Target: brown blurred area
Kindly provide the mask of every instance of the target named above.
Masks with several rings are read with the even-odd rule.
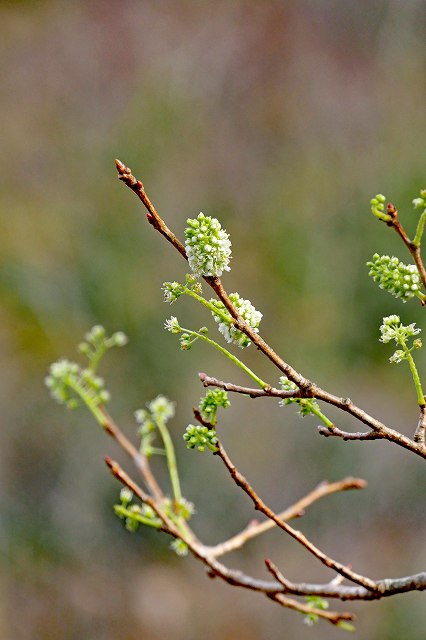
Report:
[[[408,370],[388,365],[389,348],[378,343],[380,319],[391,312],[421,326],[421,309],[414,304],[405,306],[374,287],[364,265],[374,252],[393,253],[408,261],[396,238],[369,214],[369,198],[381,191],[398,206],[410,231],[416,226],[410,202],[425,185],[426,137],[426,4],[421,1],[242,1],[10,1],[0,2],[2,176],[0,190],[0,400],[0,638],[7,640],[125,640],[171,638],[178,640],[261,640],[341,637],[342,633],[321,623],[309,630],[299,615],[273,605],[259,595],[240,592],[207,577],[195,560],[176,558],[164,537],[143,531],[131,536],[112,513],[119,489],[104,467],[103,456],[110,455],[130,465],[84,411],[66,412],[50,399],[43,383],[50,362],[60,357],[76,358],[75,346],[94,323],[127,332],[130,346],[109,356],[103,371],[112,394],[111,412],[128,435],[134,432],[133,412],[161,392],[178,402],[173,429],[185,495],[195,502],[194,528],[207,543],[219,542],[244,527],[253,516],[250,503],[232,484],[215,458],[186,450],[181,435],[202,392],[197,371],[245,384],[245,376],[201,345],[184,354],[162,325],[171,312],[162,300],[161,283],[184,278],[185,264],[151,229],[136,198],[116,180],[115,156],[130,166],[171,228],[182,238],[186,219],[203,211],[220,219],[233,241],[232,271],[223,280],[228,291],[237,291],[264,313],[260,332],[286,360],[330,391],[350,397],[395,428],[412,435],[417,418],[416,401]],[[222,419],[221,436],[232,458],[274,508],[282,509],[323,480],[359,475],[370,483],[365,491],[334,496],[311,508],[297,526],[334,557],[375,578],[407,575],[424,569],[424,463],[386,443],[346,443],[318,437],[314,419],[300,419],[292,407],[279,408],[276,402],[236,397]],[[358,614],[356,639],[424,640],[424,594],[417,593],[378,603],[347,606]],[[229,558],[229,564],[265,578],[264,557],[270,557],[291,580],[324,581],[332,577],[292,541],[274,531]],[[171,311],[194,329],[209,322],[203,310],[182,299]],[[238,354],[263,377],[277,385],[277,373],[251,349]],[[341,428],[358,428],[348,417],[338,416]]]

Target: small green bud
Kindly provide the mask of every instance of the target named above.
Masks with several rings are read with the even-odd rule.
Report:
[[[126,506],[127,505],[132,501],[133,497],[133,493],[129,488],[125,487],[123,487],[120,492],[120,500],[122,504]]]
[[[186,556],[188,553],[188,548],[186,544],[183,540],[178,539],[174,539],[170,544],[170,548],[179,556]]]
[[[111,337],[111,341],[113,342],[114,346],[120,347],[125,346],[128,342],[128,338],[126,334],[123,332],[119,331],[114,333]]]
[[[420,193],[420,197],[416,198],[412,201],[414,209],[422,209],[426,207],[426,190],[421,190]]]
[[[98,342],[104,339],[106,334],[105,329],[103,326],[99,325],[95,325],[85,336],[85,338],[89,343],[93,344]]]
[[[148,403],[148,408],[152,415],[153,419],[157,422],[161,420],[167,422],[170,418],[174,416],[175,412],[175,404],[169,400],[163,395],[158,395],[155,399]]]

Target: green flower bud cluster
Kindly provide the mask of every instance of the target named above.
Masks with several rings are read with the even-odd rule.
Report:
[[[297,397],[293,398],[289,397],[290,398],[284,398],[279,401],[279,405],[283,406],[291,404],[298,404],[300,408],[299,412],[302,418],[308,415],[318,415],[320,412],[320,407],[314,398],[303,398]],[[280,376],[280,388],[285,391],[298,391],[297,385],[284,376]]]
[[[94,406],[98,406],[107,403],[110,398],[110,394],[104,387],[104,379],[95,375],[91,369],[87,368],[83,369],[76,363],[62,359],[50,365],[49,375],[45,379],[45,384],[49,388],[51,395],[58,403],[66,405],[70,409],[76,408],[84,403]]]
[[[183,437],[187,444],[187,449],[192,449],[197,448],[201,452],[205,451],[206,447],[215,453],[218,449],[216,445],[218,441],[215,429],[210,429],[206,426],[195,425],[188,425],[184,434]]]
[[[120,331],[116,332],[109,337],[106,334],[105,328],[100,325],[95,325],[85,336],[85,341],[79,344],[79,351],[89,359],[89,367],[94,371],[101,359],[108,349],[117,346],[121,347],[126,345],[128,341],[127,335]]]
[[[180,539],[174,539],[170,544],[170,549],[174,551],[175,552],[177,556],[182,557],[188,555],[188,547],[186,543],[182,540]]]
[[[228,316],[229,320],[225,321],[223,313],[227,313],[226,307],[222,302],[211,298],[210,303],[222,313],[218,315],[212,312],[215,322],[219,324],[218,328],[220,332],[225,338],[228,343],[232,342],[242,348],[248,347],[251,343],[250,339],[242,332],[234,327],[232,316]],[[239,314],[247,324],[253,328],[257,334],[260,322],[262,318],[262,313],[256,310],[249,300],[242,299],[236,291],[228,296],[236,308]]]
[[[114,506],[114,511],[117,516],[124,521],[126,529],[131,532],[136,532],[141,524],[142,524],[156,528],[161,528],[161,521],[150,506],[145,504],[140,505],[132,503],[133,497],[133,493],[126,487],[121,490],[120,495],[120,504]]]
[[[420,278],[418,270],[415,265],[407,265],[398,260],[398,258],[386,255],[380,256],[376,253],[372,258],[374,259],[366,264],[370,268],[369,275],[379,284],[380,288],[389,291],[394,297],[399,298],[404,302],[415,296],[422,297],[420,290]]]
[[[319,596],[306,596],[305,600],[310,608],[320,610],[327,610],[329,607],[329,602],[323,598]],[[309,614],[305,615],[304,619],[304,623],[309,626],[311,626],[316,623],[319,619],[318,615],[309,613]]]
[[[216,418],[217,410],[220,406],[225,409],[229,407],[230,403],[227,392],[221,389],[214,389],[208,391],[205,396],[200,399],[199,408],[204,419],[214,425],[216,424]]]
[[[386,222],[388,222],[392,219],[390,215],[384,212],[384,204],[386,200],[385,196],[381,194],[378,194],[370,201],[372,213],[378,218]]]
[[[222,228],[218,220],[212,217],[206,216],[201,212],[196,219],[187,219],[188,226],[185,231],[186,242],[185,246],[189,264],[195,276],[221,276],[223,271],[229,271],[230,267],[228,266],[231,255],[231,243],[228,234]]]
[[[95,374],[95,370],[106,351],[115,346],[124,346],[127,342],[127,336],[122,332],[115,332],[112,336],[108,337],[103,326],[95,325],[85,336],[85,341],[79,345],[79,351],[88,357],[89,363],[87,368],[80,367],[77,363],[62,359],[52,364],[49,371],[49,375],[45,378],[45,383],[54,399],[72,409],[84,403],[93,408],[106,403],[110,398],[110,394],[105,388],[105,383],[103,379]]]
[[[166,499],[165,504],[165,509],[166,513],[171,519],[182,518],[187,522],[195,512],[194,504],[182,496],[178,500],[174,500]]]
[[[156,437],[157,425],[160,420],[164,425],[175,415],[175,404],[162,395],[158,395],[156,398],[147,404],[147,409],[139,409],[134,414],[136,422],[140,425],[138,433],[141,438],[140,451],[149,458],[156,454],[165,454],[164,450],[153,447],[152,444]]]

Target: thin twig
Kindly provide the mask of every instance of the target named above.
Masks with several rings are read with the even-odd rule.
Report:
[[[426,290],[426,270],[422,260],[420,246],[416,245],[413,241],[411,241],[406,232],[399,219],[397,210],[392,203],[388,203],[387,208],[387,213],[391,216],[391,220],[386,223],[389,226],[393,227],[404,243],[411,255],[418,269],[424,289]],[[424,306],[425,301],[421,301]]]
[[[255,509],[259,510],[272,520],[282,529],[303,546],[323,564],[333,570],[350,580],[372,591],[377,591],[376,582],[367,577],[361,575],[354,572],[346,566],[332,559],[310,542],[303,533],[295,529],[278,517],[261,499],[243,475],[238,471],[226,452],[220,441],[217,444],[218,449],[215,454],[221,458],[234,481],[250,497],[254,504]]]
[[[269,387],[268,389],[263,389],[251,388],[222,381],[214,377],[208,375],[202,372],[197,375],[205,388],[211,386],[224,389],[224,390],[249,396],[250,398],[269,397],[287,398],[302,397],[302,393],[300,390],[290,391],[277,389],[273,387]]]
[[[288,521],[303,515],[305,509],[317,501],[331,494],[352,489],[363,489],[368,485],[364,479],[348,477],[336,482],[330,483],[325,481],[321,483],[312,491],[292,505],[278,514],[277,517],[283,521]],[[250,523],[244,530],[227,540],[221,543],[209,548],[209,556],[218,557],[242,547],[247,541],[277,526],[275,521],[268,519],[260,523],[256,521]]]
[[[102,426],[108,434],[115,439],[122,448],[130,457],[141,474],[147,486],[155,499],[160,500],[164,499],[164,495],[153,474],[150,468],[149,462],[146,456],[142,454],[124,434],[115,423],[104,407],[100,407],[100,408],[105,420]]]
[[[386,438],[385,434],[380,433],[371,431],[369,432],[347,432],[340,429],[335,426],[332,431],[323,425],[319,425],[317,428],[319,433],[324,436],[328,437],[332,436],[339,437],[346,441],[349,440],[359,440],[363,441],[368,440],[384,439]]]
[[[315,615],[329,622],[334,625],[338,625],[343,621],[351,621],[355,619],[355,615],[348,612],[337,612],[324,610],[309,606],[309,604],[299,602],[285,596],[281,592],[267,596],[272,600],[287,608],[297,611],[300,613],[308,615]]]
[[[420,405],[420,414],[417,426],[414,437],[414,441],[424,446],[425,446],[426,426],[426,405]]]

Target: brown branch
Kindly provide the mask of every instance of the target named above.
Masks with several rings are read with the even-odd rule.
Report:
[[[377,592],[368,591],[363,587],[342,585],[334,580],[325,584],[301,583],[294,583],[284,577],[271,560],[267,559],[265,563],[268,569],[274,577],[283,587],[285,593],[301,596],[313,595],[330,598],[336,598],[343,601],[348,600],[365,600],[363,601],[375,600],[414,590],[419,591],[426,590],[426,572],[419,573],[411,576],[393,579],[383,579],[377,581]]]
[[[369,432],[347,432],[340,429],[333,425],[333,430],[329,429],[323,425],[319,425],[317,429],[320,434],[326,437],[334,436],[339,437],[346,441],[349,440],[359,440],[363,441],[368,440],[384,439],[387,437],[385,435],[380,433],[371,431]]]
[[[426,459],[426,447],[423,443],[419,443],[388,427],[359,408],[349,398],[340,398],[322,389],[296,371],[292,366],[284,361],[239,315],[218,277],[205,276],[204,280],[209,284],[235,321],[235,327],[244,333],[269,360],[274,363],[276,367],[298,386],[304,396],[314,397],[349,413],[365,424],[374,431],[384,435],[385,439],[390,441]],[[187,259],[186,252],[184,247],[163,221],[147,196],[142,183],[133,176],[130,169],[123,164],[120,160],[116,160],[116,165],[119,175],[119,179],[135,192],[144,205],[148,212],[148,220],[179,252],[186,261]]]
[[[389,202],[387,206],[387,214],[391,216],[391,220],[385,223],[389,226],[393,228],[400,237],[410,253],[418,269],[424,289],[426,290],[426,270],[422,260],[420,247],[416,245],[413,241],[411,241],[406,232],[399,219],[397,210],[392,203]],[[426,305],[426,301],[421,301],[422,305]]]
[[[121,447],[130,457],[141,474],[147,486],[151,492],[153,497],[159,500],[164,499],[164,495],[161,489],[152,473],[147,457],[141,453],[125,435],[115,423],[104,407],[99,407],[104,417],[104,422],[102,425],[107,434],[114,438]]]
[[[292,605],[296,602],[284,597],[285,592],[295,595],[316,595],[344,600],[372,600],[414,590],[426,590],[426,572],[406,577],[394,579],[386,579],[377,581],[377,591],[372,591],[362,586],[345,586],[340,584],[339,577],[325,585],[298,583],[293,583],[284,578],[272,562],[267,560],[268,569],[274,574],[271,568],[276,571],[276,581],[270,581],[260,580],[250,576],[239,570],[229,568],[217,561],[215,557],[210,554],[211,548],[203,545],[199,542],[191,530],[185,531],[179,530],[162,509],[158,501],[150,496],[128,476],[116,461],[106,458],[106,463],[115,477],[126,486],[144,503],[150,506],[163,523],[161,530],[177,539],[183,540],[187,545],[192,555],[208,567],[211,577],[218,577],[230,585],[244,588],[253,591],[260,592],[282,605],[303,612],[305,611]]]
[[[336,482],[330,483],[326,481],[321,483],[312,491],[292,505],[278,514],[277,517],[283,521],[288,521],[299,517],[304,514],[305,509],[317,501],[331,494],[352,489],[363,489],[368,485],[364,479],[348,477]],[[268,519],[260,523],[256,521],[250,523],[244,530],[227,540],[209,548],[209,556],[218,557],[242,547],[247,541],[277,526],[275,521]]]
[[[287,391],[269,387],[266,389],[250,388],[222,381],[214,377],[209,376],[201,371],[198,376],[204,387],[208,387],[211,386],[224,389],[224,390],[249,396],[250,398],[269,397],[287,398],[298,397],[302,397],[302,393],[300,390],[292,391]]]
[[[426,426],[426,405],[420,405],[420,414],[417,426],[414,437],[414,441],[424,446],[425,446]]]
[[[125,486],[129,488],[142,502],[150,506],[163,523],[162,530],[176,537],[180,537],[180,534],[174,524],[159,506],[159,500],[152,497],[148,494],[136,483],[129,476],[121,467],[118,463],[107,456],[105,458],[105,462],[113,475]]]
[[[326,392],[312,383],[308,396],[327,402],[352,415],[372,429],[374,433],[355,432],[357,433],[346,432],[334,427],[333,431],[324,427],[319,427],[320,435],[341,437],[346,440],[364,440],[385,439],[400,445],[426,459],[426,444],[420,440],[417,442],[398,432],[391,429],[372,417],[352,403],[349,398],[339,398]],[[287,398],[292,397],[306,397],[308,393],[304,391],[285,391],[273,388],[265,390],[245,387],[222,381],[203,373],[199,373],[199,378],[205,387],[212,386],[225,389],[231,392],[244,394],[252,398],[269,397]]]
[[[315,615],[329,622],[334,625],[338,625],[343,621],[351,621],[355,619],[355,615],[347,612],[341,612],[329,611],[316,608],[304,603],[298,602],[285,596],[281,592],[267,596],[272,600],[287,608],[292,609],[306,615]]]
[[[355,583],[365,587],[367,589],[373,591],[377,590],[376,582],[369,578],[356,573],[346,566],[332,559],[310,542],[303,533],[295,529],[278,517],[261,499],[242,474],[236,468],[229,457],[220,441],[217,441],[218,451],[213,455],[218,455],[224,463],[235,483],[250,497],[254,504],[255,509],[260,511],[277,524],[283,530],[303,546],[323,564],[333,570]]]

